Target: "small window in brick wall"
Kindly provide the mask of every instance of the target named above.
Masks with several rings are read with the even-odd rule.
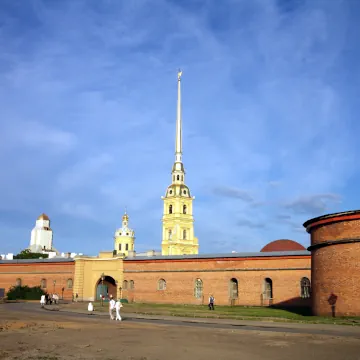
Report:
[[[134,281],[132,280],[130,280],[129,285],[130,289],[133,290],[134,288]]]
[[[129,281],[125,280],[123,282],[123,288],[124,290],[128,289],[128,282]]]
[[[72,289],[73,287],[73,281],[71,278],[67,280],[67,287],[68,289]]]
[[[301,280],[300,284],[301,288],[301,298],[310,298],[311,294],[311,287],[310,280],[308,278],[304,277]]]
[[[47,287],[46,280],[47,279],[42,279],[40,285],[42,289],[43,287],[43,289]]]
[[[232,278],[229,283],[229,293],[230,299],[232,299],[233,300],[238,298],[238,280],[236,278]]]
[[[194,292],[195,298],[199,299],[202,298],[203,294],[203,283],[201,279],[196,279],[195,282],[195,287]]]
[[[166,281],[164,279],[160,279],[158,282],[158,290],[166,290]]]
[[[16,280],[16,286],[19,287],[22,285],[21,279],[19,278],[17,279]]]
[[[273,299],[273,283],[271,279],[269,278],[265,278],[264,283],[263,294],[263,298],[267,300],[269,300]]]

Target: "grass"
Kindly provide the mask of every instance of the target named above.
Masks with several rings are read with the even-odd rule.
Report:
[[[330,317],[311,316],[310,308],[296,308],[289,310],[265,307],[229,306],[215,306],[215,311],[209,311],[207,306],[203,305],[184,305],[162,304],[129,303],[124,305],[122,309],[122,313],[132,313],[148,315],[156,315],[173,316],[197,318],[216,318],[225,319],[274,321],[308,323],[328,324],[349,325],[353,325],[360,326],[360,317],[338,317],[334,318]],[[108,312],[108,303],[104,303],[102,308],[100,301],[94,304],[96,311],[104,312]]]

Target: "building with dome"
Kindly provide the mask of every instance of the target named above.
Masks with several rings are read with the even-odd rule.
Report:
[[[171,255],[198,254],[198,240],[195,236],[194,231],[193,206],[192,205],[194,198],[190,193],[190,189],[185,183],[185,171],[182,159],[182,127],[181,104],[181,78],[182,72],[178,71],[178,86],[177,109],[175,147],[175,161],[172,168],[171,179],[171,184],[167,189],[165,195],[162,199],[164,203],[162,222],[163,226],[162,231],[162,242],[161,247],[162,255]]]
[[[306,248],[299,243],[293,240],[285,239],[280,239],[271,242],[264,246],[260,251],[261,252],[268,252],[287,251],[306,251]]]
[[[129,221],[129,217],[126,211],[122,218],[122,227],[116,230],[114,238],[114,254],[123,254],[124,256],[128,256],[129,252],[130,251],[134,251],[135,241],[135,231],[132,229],[128,227]]]
[[[31,237],[30,244],[28,249],[32,252],[36,253],[40,253],[44,251],[46,252],[50,252],[54,251],[53,246],[53,232],[50,226],[50,220],[48,216],[43,212],[37,219],[34,227],[31,232]]]
[[[186,304],[207,304],[209,295],[213,294],[217,305],[242,306],[275,306],[285,308],[311,305],[315,315],[333,315],[334,311],[342,315],[360,315],[360,307],[357,300],[360,292],[356,279],[360,239],[360,211],[332,214],[309,220],[304,225],[311,236],[311,245],[308,249],[292,239],[281,239],[270,242],[257,252],[236,252],[212,254],[199,253],[199,243],[194,230],[193,202],[194,198],[185,182],[185,171],[182,159],[181,76],[179,71],[177,85],[178,90],[175,145],[175,159],[171,174],[171,182],[162,198],[163,204],[161,251],[136,252],[135,231],[129,227],[129,216],[126,211],[122,218],[121,227],[116,230],[113,239],[113,248],[93,256],[55,257],[50,259],[0,260],[0,287],[6,290],[16,284],[35,286],[40,285],[45,291],[62,292],[64,297],[69,299],[76,294],[79,301],[99,300],[102,294],[125,298],[130,302]],[[53,251],[53,239],[49,216],[41,214],[31,234],[30,251]]]

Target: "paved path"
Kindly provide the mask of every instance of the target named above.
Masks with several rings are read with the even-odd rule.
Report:
[[[289,323],[261,321],[251,321],[224,319],[212,319],[181,317],[177,317],[158,315],[144,315],[127,313],[122,315],[124,321],[140,323],[152,323],[177,326],[181,326],[202,327],[224,329],[237,329],[253,331],[284,332],[286,333],[310,334],[347,337],[351,337],[360,339],[360,326],[354,326],[319,324],[297,323]],[[46,313],[50,316],[55,317],[61,316],[82,317],[91,317],[97,321],[101,321],[108,320],[109,315],[105,312],[96,312],[91,316],[84,310],[64,308],[57,306],[47,306],[44,310],[38,304],[32,303],[9,303],[3,305],[14,311],[30,312],[32,313],[37,312]],[[86,303],[83,307],[86,308]]]

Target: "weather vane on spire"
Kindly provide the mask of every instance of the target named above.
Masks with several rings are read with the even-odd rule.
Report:
[[[178,81],[180,81],[182,74],[182,72],[179,68],[178,73]]]

